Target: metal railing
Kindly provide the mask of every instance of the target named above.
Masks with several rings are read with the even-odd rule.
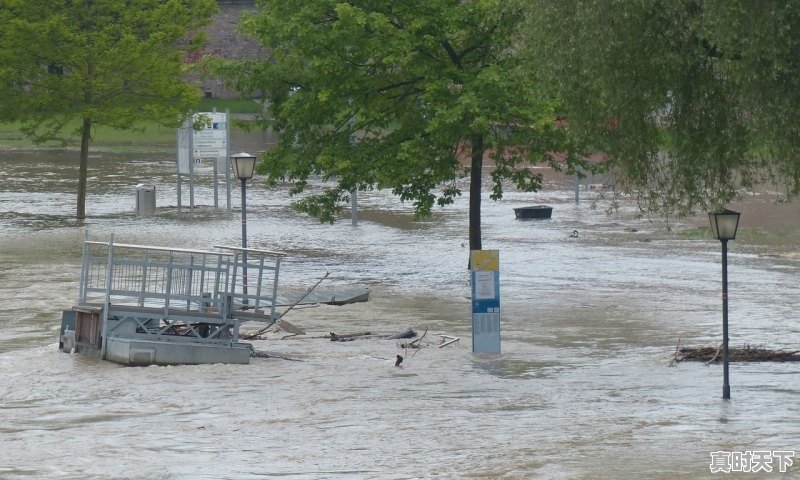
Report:
[[[268,308],[270,317],[274,319],[277,295],[281,259],[286,255],[284,253],[248,248],[228,246],[215,246],[215,248],[230,251],[233,255],[230,287],[228,291],[236,303],[236,311],[244,311],[251,310],[256,313],[264,312]]]
[[[86,240],[84,246],[82,277],[79,305],[95,303],[134,305],[141,307],[163,308],[165,317],[171,308],[201,311],[217,310],[222,313],[230,281],[232,255],[221,252],[215,252],[90,241]]]
[[[78,306],[103,305],[102,324],[104,337],[108,334],[171,336],[185,336],[201,341],[237,340],[239,323],[244,320],[275,321],[280,263],[284,254],[265,250],[220,246],[214,251],[114,243],[113,234],[108,242],[90,241],[86,232],[84,236],[81,276]]]

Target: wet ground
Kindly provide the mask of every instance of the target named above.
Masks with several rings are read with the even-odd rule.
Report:
[[[721,341],[720,244],[708,236],[705,214],[666,225],[637,218],[634,202],[622,197],[619,212],[606,214],[608,193],[583,187],[577,204],[570,179],[548,172],[547,190],[534,195],[510,191],[501,202],[484,201],[484,248],[500,250],[502,355],[471,354],[466,198],[422,221],[413,220],[411,207],[381,192],[360,192],[358,226],[345,214],[335,225],[321,224],[290,209],[285,186],[269,190],[256,180],[248,188],[248,244],[290,254],[281,276],[285,291],[303,291],[330,269],[326,287],[365,285],[371,289],[370,302],[340,307],[322,306],[292,310],[285,319],[308,330],[305,336],[282,340],[280,332],[253,343],[258,350],[298,361],[257,357],[250,364],[130,368],[56,351],[60,312],[76,303],[83,229],[94,239],[167,246],[204,248],[240,242],[239,185],[232,186],[232,209],[227,211],[223,184],[216,210],[208,164],[198,167],[194,211],[188,210],[188,184],[183,184],[183,211],[177,211],[174,155],[95,154],[91,160],[86,222],[74,221],[76,152],[0,152],[0,288],[3,300],[0,343],[0,478],[134,478],[138,479],[251,478],[539,478],[543,479],[712,478],[710,451],[799,451],[800,443],[800,366],[796,363],[738,363],[731,366],[732,401],[722,401],[722,366],[690,363],[669,367],[676,345],[715,345]],[[729,244],[730,344],[800,350],[798,275],[800,268],[800,206],[774,202],[778,196],[765,192],[733,207],[743,211],[740,237]],[[426,333],[421,350],[409,351],[388,340],[328,341],[329,331],[394,333],[407,327]],[[156,186],[156,215],[138,219],[134,211],[137,184]],[[516,221],[512,208],[535,204],[554,206],[552,220]],[[460,342],[439,349],[440,333],[460,337]],[[800,478],[800,459],[790,469],[774,478]],[[736,478],[764,478],[762,474],[730,474]],[[406,357],[401,367],[393,366],[397,353]]]

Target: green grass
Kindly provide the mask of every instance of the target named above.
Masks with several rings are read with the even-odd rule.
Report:
[[[226,110],[233,114],[254,114],[262,112],[262,105],[255,100],[249,99],[202,99],[198,108],[198,111],[207,112],[213,111],[215,108],[217,112],[225,112]]]
[[[710,228],[692,228],[673,232],[676,237],[687,239],[697,239],[712,238],[712,236]]]
[[[710,227],[704,227],[700,228],[692,228],[674,232],[675,236],[684,239],[711,239],[713,238]],[[767,233],[758,229],[750,229],[740,228],[737,232],[737,239],[739,240],[755,242],[763,241],[769,237]]]
[[[142,122],[136,129],[123,131],[103,126],[95,127],[90,148],[94,150],[139,151],[160,151],[175,150],[176,132],[174,128],[167,128],[154,123],[148,123]],[[215,111],[220,112],[228,111],[232,114],[253,114],[262,112],[261,106],[257,101],[249,99],[203,99],[196,111],[205,112]],[[37,145],[21,133],[19,123],[2,123],[0,127],[0,147],[13,148],[62,148],[63,144],[55,141]],[[75,119],[64,131],[75,131],[79,126],[80,120]],[[77,148],[79,139],[75,138],[73,142],[68,147]]]
[[[127,130],[123,131],[103,126],[96,127],[93,131],[93,137],[90,149],[110,149],[128,151],[150,151],[166,149],[174,149],[176,138],[176,130],[155,124],[142,123],[134,130]],[[36,144],[20,132],[18,123],[0,124],[0,146],[15,148],[63,148],[63,143],[56,141],[52,141],[41,144]],[[77,148],[80,139],[76,137],[66,147]],[[74,120],[75,125],[71,126],[65,131],[71,131],[78,127],[78,120]]]

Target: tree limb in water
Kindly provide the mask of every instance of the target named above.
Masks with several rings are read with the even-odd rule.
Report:
[[[333,332],[330,332],[330,340],[342,342],[347,341],[352,341],[358,339],[367,339],[371,338],[386,339],[391,339],[414,338],[417,334],[409,327],[402,331],[394,334],[373,334],[369,331],[365,332],[349,334],[337,334]]]

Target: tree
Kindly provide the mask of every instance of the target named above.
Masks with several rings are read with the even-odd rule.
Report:
[[[299,209],[331,223],[338,209],[348,201],[351,190],[389,189],[403,201],[412,201],[418,215],[428,215],[435,204],[446,206],[462,193],[456,181],[469,173],[470,179],[469,245],[474,251],[482,248],[480,220],[481,174],[485,157],[492,160],[492,199],[501,198],[506,178],[525,191],[535,191],[541,187],[541,175],[526,167],[538,163],[556,164],[548,152],[567,149],[567,135],[556,125],[555,104],[547,89],[535,81],[517,55],[517,35],[524,1],[510,0],[401,0],[396,2],[316,0],[259,0],[255,12],[245,17],[240,29],[260,42],[271,52],[267,60],[228,63],[218,70],[234,80],[239,91],[264,93],[270,110],[261,120],[264,127],[273,127],[280,133],[278,146],[267,152],[259,170],[273,183],[283,179],[293,182],[292,195],[305,191],[311,177],[317,175],[330,182],[325,192],[306,196],[294,204]],[[570,169],[577,159],[571,155],[567,164]]]
[[[66,144],[80,138],[80,160],[77,202],[77,219],[85,219],[88,159],[92,128],[96,125],[104,125],[123,130],[135,128],[138,121],[146,120],[176,127],[200,97],[198,89],[185,82],[182,61],[186,50],[197,46],[197,29],[209,22],[217,7],[213,0],[3,0],[0,4],[0,83],[5,91],[0,103],[0,122],[22,121],[22,131],[38,142],[60,140]]]
[[[579,2],[540,0],[531,4],[527,57],[544,72],[548,72],[563,101],[564,114],[570,126],[587,144],[607,155],[606,167],[616,175],[624,188],[639,195],[641,208],[651,212],[687,214],[698,208],[719,208],[739,197],[742,191],[768,181],[782,186],[789,196],[800,192],[800,10],[795,2],[731,0],[683,0],[668,2],[657,0],[590,0]]]

